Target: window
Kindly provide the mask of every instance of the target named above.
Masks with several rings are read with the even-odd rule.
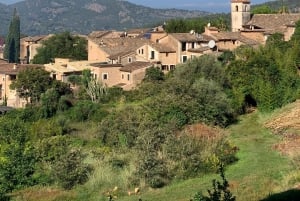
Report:
[[[97,80],[97,74],[94,74],[94,79]]]
[[[138,54],[142,53],[141,52],[140,48],[138,51]]]
[[[107,73],[103,73],[102,76],[102,80],[107,80],[108,78],[108,74]]]
[[[175,65],[170,65],[170,70],[175,70]]]
[[[182,42],[182,51],[186,51],[186,42]]]
[[[142,54],[144,54],[144,49],[141,50]]]
[[[161,69],[163,70],[161,71],[167,71],[168,69],[168,65],[162,65]]]
[[[128,62],[131,63],[132,61],[132,57],[128,57]]]
[[[129,82],[130,78],[130,74],[127,74],[127,79]]]
[[[185,63],[187,60],[187,56],[185,55],[183,56],[182,57],[182,63]]]
[[[154,59],[155,57],[155,52],[153,51],[151,51],[151,55],[150,59]]]
[[[16,80],[16,75],[10,75],[9,79],[12,80]]]
[[[166,53],[166,57],[168,57],[168,54],[170,53]]]
[[[52,74],[52,77],[55,81],[56,79],[56,74]]]
[[[238,6],[235,7],[236,12],[238,12],[239,8],[238,10]]]
[[[122,74],[122,79],[124,79],[124,74]]]
[[[196,48],[195,47],[195,43],[193,41],[192,43],[192,49]]]

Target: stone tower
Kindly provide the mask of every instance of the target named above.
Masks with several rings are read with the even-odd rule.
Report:
[[[231,0],[231,18],[232,32],[237,32],[241,30],[243,25],[250,21],[251,16],[250,11],[250,0]]]

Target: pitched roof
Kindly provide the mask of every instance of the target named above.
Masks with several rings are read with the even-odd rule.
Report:
[[[8,63],[4,64],[0,64],[0,74],[15,75],[16,75],[21,71],[26,69],[27,68],[42,68],[45,66],[41,65],[27,64],[18,64],[16,65],[18,66],[14,66],[17,64],[12,63]]]
[[[257,27],[266,31],[273,32],[284,32],[287,26],[295,26],[295,24],[299,19],[300,21],[300,14],[255,14],[247,24],[248,26],[252,26]]]
[[[185,33],[170,33],[169,35],[173,36],[176,39],[181,42],[206,42],[210,40],[205,36],[200,34],[195,33],[197,34]]]
[[[197,53],[201,53],[205,51],[212,49],[211,48],[207,46],[203,47],[190,49],[187,51]]]
[[[130,63],[123,66],[120,70],[121,71],[128,72],[132,72],[136,70],[146,68],[152,66],[153,64],[149,62],[137,61],[136,62]]]
[[[127,50],[129,51],[123,50],[125,51],[119,52],[117,53],[109,56],[108,58],[112,60],[115,60],[119,58],[120,57],[129,56],[130,55],[134,55],[135,53],[135,51],[133,50]]]
[[[28,42],[37,42],[41,40],[43,40],[49,37],[48,35],[42,35],[40,36],[28,36],[20,39],[23,41]]]
[[[149,45],[159,52],[162,53],[176,53],[176,50],[173,48],[165,44],[157,43],[150,43]]]
[[[257,45],[260,43],[252,39],[246,37],[240,34],[242,33],[238,32],[220,32],[218,33],[212,33],[211,36],[214,40],[219,41],[226,41],[230,40],[233,41],[238,40],[243,43],[249,45]]]
[[[122,34],[124,32],[114,31],[116,30],[112,30],[108,31],[95,31],[91,32],[88,36],[90,38],[119,38]]]
[[[93,63],[89,65],[93,67],[104,68],[119,67],[123,67],[123,65],[121,64],[111,64],[103,62],[99,62],[101,63]]]
[[[143,45],[148,43],[150,41],[149,40],[141,38],[101,38],[103,39],[97,38],[92,39],[92,41],[96,43],[99,47],[109,55],[121,55],[128,54],[128,52],[135,52],[137,48],[141,47]]]

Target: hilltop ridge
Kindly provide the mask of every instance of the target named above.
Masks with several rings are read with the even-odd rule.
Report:
[[[85,34],[95,30],[106,30],[111,29],[124,30],[132,28],[150,26],[161,23],[170,18],[192,18],[209,14],[207,12],[199,11],[191,11],[175,9],[156,9],[133,4],[126,1],[116,0],[74,0],[70,1],[66,0],[52,0],[48,1],[34,0],[26,0],[21,2],[9,5],[0,4],[0,11],[5,9],[5,13],[0,14],[0,19],[4,24],[0,31],[0,34],[5,34],[8,26],[9,21],[13,8],[17,8],[21,18],[21,29],[23,34],[33,35],[53,33],[67,31]]]

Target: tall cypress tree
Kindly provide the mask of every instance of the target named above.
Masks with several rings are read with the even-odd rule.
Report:
[[[14,9],[14,13],[12,19],[10,23],[8,35],[7,34],[6,40],[4,54],[4,58],[8,60],[11,63],[19,63],[20,51],[20,19],[16,9]]]

